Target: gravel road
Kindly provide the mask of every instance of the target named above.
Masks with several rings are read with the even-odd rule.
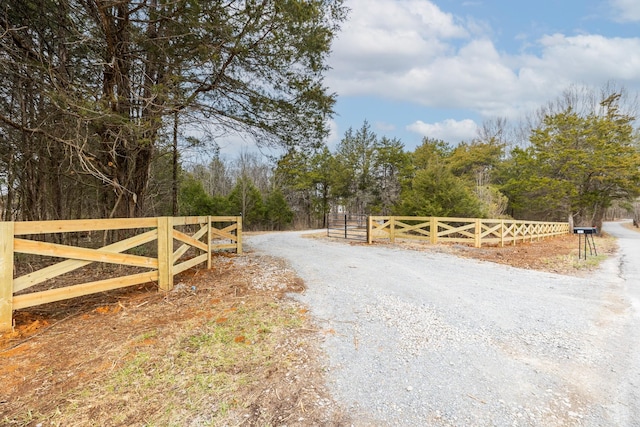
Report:
[[[640,257],[640,236],[616,223],[606,223],[605,230],[620,237],[620,255],[605,262],[600,271],[586,279],[520,269],[438,253],[406,250],[389,246],[366,246],[302,237],[300,233],[278,233],[249,236],[245,240],[249,249],[286,259],[308,286],[299,299],[308,306],[324,336],[324,349],[327,355],[327,384],[335,399],[355,417],[356,425],[443,426],[640,426],[640,265],[632,261]]]

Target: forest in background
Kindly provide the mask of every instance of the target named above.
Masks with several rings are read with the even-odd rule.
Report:
[[[575,86],[514,124],[499,118],[485,122],[474,139],[453,144],[427,137],[411,152],[402,141],[375,134],[367,121],[347,130],[334,149],[327,148],[328,124],[336,97],[322,84],[331,42],[346,18],[346,10],[340,0],[233,1],[224,3],[195,0],[8,0],[0,11],[0,132],[0,207],[3,220],[41,220],[178,215],[243,215],[246,229],[274,229],[323,227],[326,213],[338,210],[358,214],[485,217],[574,222],[581,225],[599,225],[610,207],[632,212],[640,190],[640,160],[636,98],[613,84],[596,90]],[[260,147],[273,147],[278,154],[267,157],[246,149],[233,160],[221,157],[217,143],[238,134]],[[186,152],[200,152],[207,161],[195,165]]]
[[[234,162],[225,163],[218,155],[208,164],[200,164],[184,170],[180,201],[183,214],[242,213],[249,228],[269,229],[323,227],[326,213],[339,211],[357,214],[505,218],[552,221],[566,221],[570,218],[577,225],[600,225],[608,209],[615,208],[618,215],[634,214],[636,199],[640,193],[640,153],[635,118],[629,112],[635,105],[622,89],[603,88],[599,93],[583,88],[572,87],[556,100],[541,108],[516,127],[501,119],[489,121],[479,130],[477,138],[455,144],[426,137],[414,151],[406,151],[402,141],[376,135],[366,121],[357,130],[349,129],[333,151],[324,146],[314,150],[291,149],[278,157],[269,159],[243,152]]]

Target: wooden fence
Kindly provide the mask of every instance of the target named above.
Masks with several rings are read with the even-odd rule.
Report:
[[[0,331],[12,328],[12,314],[14,310],[149,282],[157,281],[160,289],[166,291],[173,289],[173,279],[175,275],[201,263],[207,263],[207,268],[211,268],[211,256],[214,251],[231,249],[242,254],[242,218],[234,216],[215,217],[201,216],[197,217],[168,217],[125,219],[97,219],[19,222],[0,222]],[[143,272],[79,284],[26,293],[24,290],[85,266],[94,262],[130,266],[142,268]],[[44,234],[106,232],[113,230],[127,230],[128,238],[96,248],[41,241]],[[26,254],[66,259],[14,278],[14,266],[17,254]],[[139,247],[152,245],[154,256],[135,254],[143,251]],[[61,241],[71,241],[74,239],[57,239]]]
[[[517,241],[530,241],[547,237],[566,234],[570,232],[569,223],[489,219],[452,218],[442,217],[381,216],[370,216],[368,222],[368,242],[372,243],[376,239],[388,239],[393,242],[397,239],[410,239],[427,240],[431,243],[446,242],[455,242],[471,244],[478,248],[483,244],[491,244],[503,246],[510,243],[515,245]]]

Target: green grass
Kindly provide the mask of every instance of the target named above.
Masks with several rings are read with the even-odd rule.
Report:
[[[255,306],[242,305],[210,320],[193,319],[180,325],[172,325],[169,329],[146,332],[129,340],[129,345],[122,345],[116,366],[92,381],[68,393],[59,409],[49,414],[26,414],[24,419],[13,424],[18,426],[40,421],[45,425],[93,425],[95,419],[106,425],[182,426],[197,416],[199,425],[218,425],[234,410],[242,407],[244,400],[239,393],[260,381],[264,370],[280,357],[277,353],[278,343],[288,332],[303,325],[304,321],[297,309],[269,301]],[[143,345],[147,340],[153,340],[153,344]],[[76,402],[88,402],[82,406]]]

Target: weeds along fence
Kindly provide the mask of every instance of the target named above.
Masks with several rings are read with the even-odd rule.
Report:
[[[507,244],[515,244],[519,241],[531,241],[548,237],[566,234],[570,232],[569,223],[493,219],[430,217],[396,216],[370,216],[368,220],[368,243],[378,239],[387,239],[393,242],[397,239],[410,239],[425,240],[431,243],[450,242],[472,244],[479,249],[483,244],[490,244],[503,246]]]
[[[93,219],[25,222],[0,222],[0,331],[12,328],[12,315],[14,310],[140,284],[157,281],[159,289],[167,291],[172,289],[174,276],[194,266],[205,263],[210,269],[212,252],[224,250],[234,250],[237,254],[242,254],[242,218],[235,216],[199,216],[195,217],[166,217],[125,219]],[[111,267],[99,271],[99,279],[67,286],[67,280],[61,280],[61,276],[67,277],[73,272],[94,263]],[[91,274],[78,274],[76,278],[85,279]],[[25,264],[32,267],[27,270],[21,266]]]

